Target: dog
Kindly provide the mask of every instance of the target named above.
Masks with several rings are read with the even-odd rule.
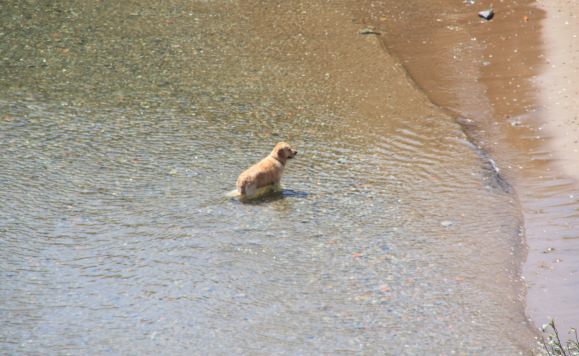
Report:
[[[279,187],[283,172],[288,159],[292,159],[297,155],[297,151],[293,149],[290,145],[284,142],[278,142],[275,146],[271,153],[266,157],[243,172],[238,178],[236,183],[237,193],[243,198],[250,198],[256,196],[260,192],[270,190],[274,190]]]

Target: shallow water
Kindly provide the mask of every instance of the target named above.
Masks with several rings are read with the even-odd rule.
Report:
[[[301,42],[324,46],[308,36],[311,16],[335,10],[334,21],[349,17],[349,10],[315,2],[280,6],[274,11],[259,3],[173,1],[156,8],[154,3],[90,5],[63,2],[41,8],[17,2],[3,5],[0,89],[0,351],[4,353],[132,353],[374,353],[512,353],[527,350],[533,340],[523,312],[521,283],[518,278],[522,255],[521,224],[516,202],[483,152],[476,150],[455,120],[404,93],[412,87],[397,69],[386,73],[394,79],[386,93],[390,106],[384,106],[383,97],[359,107],[357,101],[328,101],[336,89],[305,74],[324,60],[306,63],[294,58]],[[287,140],[301,153],[287,165],[281,193],[247,203],[226,197],[240,172],[269,152],[277,140]],[[336,22],[329,30],[353,32],[352,22]],[[337,60],[331,77],[353,75]],[[384,111],[384,118],[364,116],[371,104]],[[260,32],[272,17],[280,20],[269,34]],[[287,26],[300,28],[304,35],[287,38]]]

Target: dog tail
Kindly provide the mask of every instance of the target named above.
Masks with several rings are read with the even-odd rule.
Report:
[[[230,198],[236,198],[240,196],[239,190],[235,189],[231,191],[226,193],[225,196],[225,197]]]

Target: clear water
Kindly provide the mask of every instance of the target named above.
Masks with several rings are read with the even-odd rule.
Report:
[[[391,354],[512,353],[528,349],[532,335],[524,317],[519,273],[522,251],[518,205],[482,153],[473,148],[458,124],[444,114],[407,106],[403,115],[371,120],[348,105],[328,102],[323,83],[300,78],[300,65],[262,54],[257,49],[292,50],[292,46],[257,34],[253,22],[266,21],[261,12],[234,2],[187,2],[171,1],[112,4],[61,2],[52,5],[11,2],[2,5],[0,91],[0,350],[4,354],[187,354],[286,353],[290,354],[381,353]],[[238,174],[263,156],[280,140],[288,141],[301,153],[288,164],[281,193],[245,204],[225,196],[233,188]],[[281,13],[278,18],[291,24],[291,13]]]

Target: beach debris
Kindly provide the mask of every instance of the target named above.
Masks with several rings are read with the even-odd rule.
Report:
[[[440,223],[441,225],[442,226],[446,228],[450,227],[455,224],[453,223],[455,222],[453,222],[449,220],[445,220]]]
[[[478,14],[478,16],[488,21],[489,20],[491,20],[494,16],[494,10],[492,9],[487,9],[489,10],[480,11]]]
[[[528,22],[529,20],[529,16],[525,16],[527,15],[523,16],[523,20],[524,22]]]
[[[476,2],[476,0],[464,0],[463,2],[468,5],[474,5]]]
[[[373,26],[367,26],[359,31],[359,34],[364,35],[381,35],[381,32],[376,30]]]
[[[554,252],[555,250],[555,248],[551,247],[548,248],[543,251],[543,253],[547,254],[548,253]]]

